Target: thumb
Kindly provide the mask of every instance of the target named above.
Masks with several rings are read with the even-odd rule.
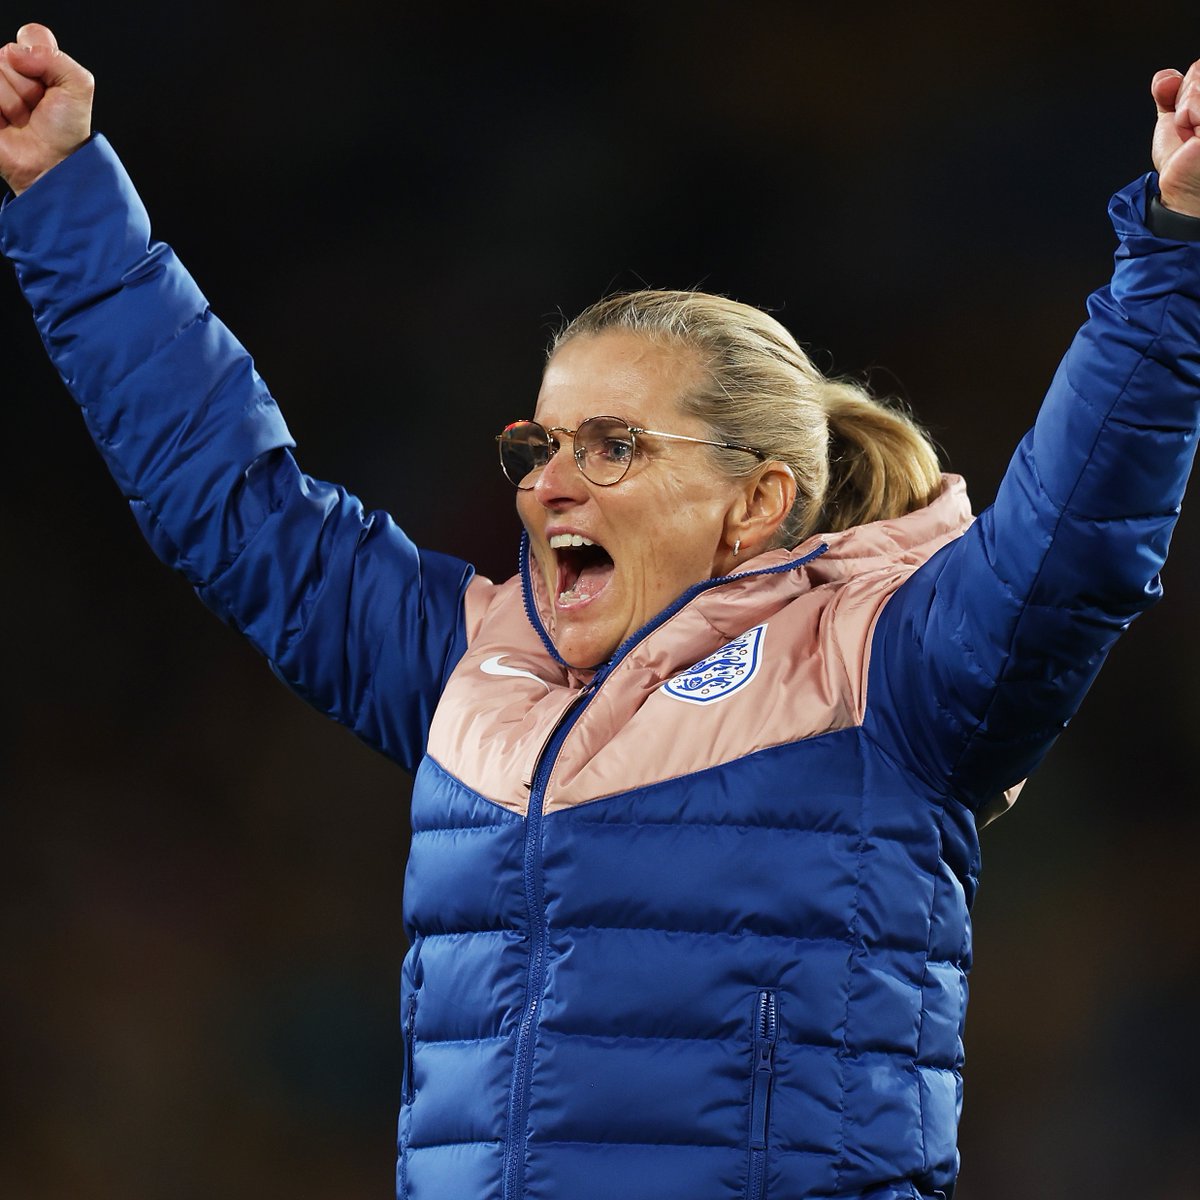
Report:
[[[16,41],[19,46],[33,50],[40,49],[48,49],[52,54],[58,50],[58,46],[54,33],[47,27],[33,22],[22,26],[17,32]]]
[[[13,68],[28,78],[39,81],[48,88],[62,87],[66,94],[89,98],[94,84],[92,76],[69,56],[60,50],[53,32],[44,25],[29,23],[18,29],[16,45],[7,47],[6,59]]]
[[[1183,79],[1183,75],[1178,71],[1173,69],[1164,69],[1157,72],[1153,77],[1151,83],[1151,91],[1159,116],[1173,113]]]

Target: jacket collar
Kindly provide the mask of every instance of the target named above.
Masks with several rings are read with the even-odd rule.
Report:
[[[919,566],[944,544],[963,533],[973,520],[963,478],[946,474],[940,494],[927,506],[908,514],[810,538],[794,548],[768,551],[748,561],[741,572],[697,583],[623,643],[608,662],[591,671],[568,667],[557,653],[552,638],[552,609],[540,573],[532,567],[528,536],[522,535],[520,568],[526,616],[551,657],[582,685],[605,675],[619,662],[669,622],[675,630],[684,611],[688,614],[681,622],[695,632],[696,637],[671,638],[684,667],[774,614],[787,603],[806,592],[884,566]]]

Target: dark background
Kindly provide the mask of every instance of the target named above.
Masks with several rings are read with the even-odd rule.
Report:
[[[305,467],[392,511],[419,542],[462,554],[496,577],[515,566],[517,527],[490,434],[533,409],[545,336],[558,320],[614,287],[698,285],[771,308],[834,370],[862,373],[911,400],[983,507],[1112,254],[1105,199],[1148,165],[1151,73],[1200,53],[1195,6],[1020,3],[1006,7],[738,4],[291,4],[107,5],[50,1],[4,20],[41,19],[98,78],[96,123],[123,153],[163,236],[175,245],[280,397]],[[300,703],[149,554],[47,362],[9,272],[0,279],[0,531],[3,613],[0,1055],[0,1192],[18,1198],[335,1200],[389,1195],[400,1071],[396,1017],[408,778]],[[1197,1091],[1196,748],[1200,524],[1185,512],[1165,578],[1168,599],[1118,646],[1092,697],[1010,815],[984,833],[958,1200],[1196,1198]]]

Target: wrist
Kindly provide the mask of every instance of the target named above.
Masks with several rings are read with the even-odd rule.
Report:
[[[1195,215],[1182,211],[1171,206],[1158,196],[1151,196],[1146,217],[1146,224],[1151,233],[1159,237],[1182,241],[1200,241],[1200,215]]]
[[[10,177],[5,177],[5,183],[14,196],[19,196],[30,188],[58,163],[56,163],[35,174],[23,173],[15,173]]]

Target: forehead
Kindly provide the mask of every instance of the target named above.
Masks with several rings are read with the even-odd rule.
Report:
[[[625,331],[608,331],[601,334],[576,336],[559,348],[547,364],[537,402],[536,419],[544,425],[574,428],[584,419],[598,415],[613,415],[647,428],[659,428],[663,421],[673,421],[677,426],[682,418],[678,403],[680,396],[697,382],[700,369],[697,356],[686,348],[663,346],[637,334]]]

